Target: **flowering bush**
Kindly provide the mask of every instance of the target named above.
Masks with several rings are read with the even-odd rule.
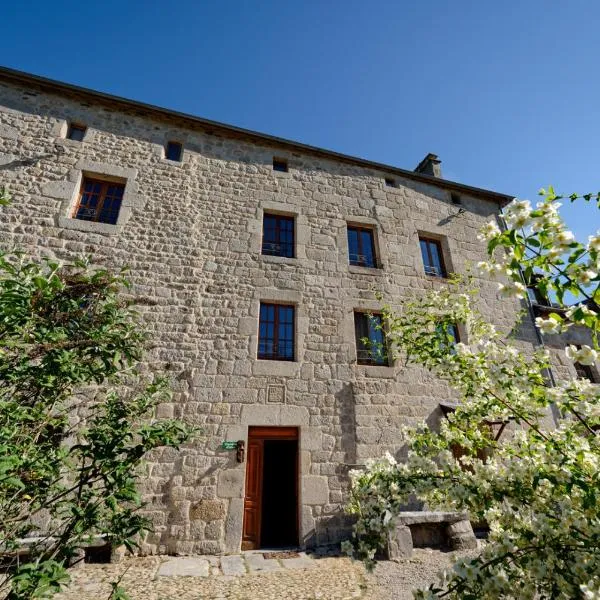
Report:
[[[459,288],[430,292],[423,298],[408,304],[400,315],[384,308],[384,322],[393,354],[405,353],[408,360],[423,366],[447,381],[459,394],[461,402],[435,432],[425,425],[402,432],[408,451],[407,460],[399,463],[390,455],[367,464],[365,470],[352,472],[352,498],[348,510],[358,517],[353,536],[345,550],[372,565],[377,551],[382,549],[395,518],[413,494],[433,509],[468,511],[474,521],[487,521],[490,531],[487,543],[476,558],[463,558],[433,586],[414,592],[416,598],[518,599],[549,598],[600,598],[600,445],[595,431],[600,427],[600,389],[586,380],[563,381],[553,388],[548,380],[549,356],[543,347],[526,354],[510,344],[473,309],[472,292],[461,293]],[[523,299],[527,282],[534,281],[542,295],[553,294],[561,303],[567,293],[588,302],[537,320],[537,324],[544,335],[557,333],[574,324],[585,325],[591,331],[592,345],[569,349],[568,354],[574,360],[589,364],[597,359],[600,319],[593,304],[599,300],[600,236],[592,236],[587,245],[579,244],[564,226],[558,214],[559,199],[550,188],[534,210],[528,202],[515,201],[506,208],[506,228],[490,222],[480,234],[488,243],[490,261],[478,265],[487,275],[504,277],[499,283],[501,293]],[[448,329],[458,322],[466,332],[467,343],[454,344]],[[559,417],[557,426],[551,426],[550,414],[553,407]],[[501,430],[510,422],[510,433],[499,437]]]

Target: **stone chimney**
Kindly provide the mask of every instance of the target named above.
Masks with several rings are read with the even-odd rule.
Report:
[[[418,165],[414,170],[416,172],[426,174],[438,178],[442,178],[441,169],[441,161],[436,154],[429,153],[425,157]]]

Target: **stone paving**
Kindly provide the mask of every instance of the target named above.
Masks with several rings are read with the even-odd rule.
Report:
[[[417,548],[411,559],[379,562],[373,573],[367,574],[362,565],[345,557],[309,555],[302,553],[285,558],[257,552],[244,553],[240,555],[180,557],[157,556],[138,558],[128,558],[118,564],[87,564],[71,571],[71,584],[65,592],[56,596],[56,600],[109,600],[111,582],[121,578],[121,584],[133,600],[387,600],[411,600],[413,589],[426,586],[435,580],[439,569],[448,568],[460,553]]]
[[[118,564],[86,564],[71,571],[71,584],[66,591],[55,597],[61,600],[108,600],[111,588],[110,583],[120,578],[122,586],[134,600],[281,600],[349,600],[366,597],[367,581],[363,566],[344,557],[321,556],[309,556],[302,552],[294,553],[288,558],[266,558],[262,552],[248,552],[241,555],[180,557],[156,557],[128,558]]]

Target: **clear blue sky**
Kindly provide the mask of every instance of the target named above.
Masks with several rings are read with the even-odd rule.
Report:
[[[562,193],[600,191],[600,3],[595,0],[508,0],[501,2],[474,0],[381,1],[349,0],[246,1],[203,1],[109,0],[99,1],[33,0],[5,3],[1,15],[0,62],[6,66],[326,148],[410,169],[429,151],[441,156],[444,177],[534,200],[537,188],[551,183]],[[566,210],[566,220],[580,238],[600,228],[600,211],[578,204]]]

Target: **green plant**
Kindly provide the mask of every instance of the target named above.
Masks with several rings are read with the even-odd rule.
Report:
[[[0,594],[11,600],[50,597],[68,581],[67,565],[75,558],[78,547],[101,535],[108,543],[133,549],[138,535],[151,527],[140,513],[141,501],[135,484],[144,455],[160,446],[177,447],[188,439],[191,432],[179,421],[153,419],[154,405],[169,397],[168,384],[160,377],[143,383],[135,368],[143,353],[145,338],[135,312],[123,293],[128,281],[103,269],[92,269],[88,264],[62,265],[48,259],[34,263],[21,254],[0,254],[0,515],[0,545],[9,576],[0,584]],[[30,538],[28,561],[20,561],[16,553],[25,537]],[[114,597],[122,597],[122,590],[115,585]]]

